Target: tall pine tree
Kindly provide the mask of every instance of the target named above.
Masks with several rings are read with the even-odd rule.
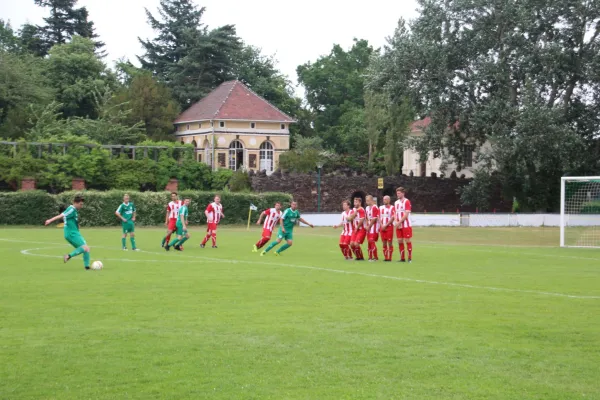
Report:
[[[93,22],[88,20],[89,14],[85,7],[75,8],[77,0],[34,0],[36,5],[43,7],[48,8],[50,12],[50,16],[44,19],[45,25],[39,26],[26,25],[22,31],[22,39],[29,51],[40,56],[44,56],[48,54],[50,50],[54,45],[67,43],[75,35],[77,35],[94,40],[96,50],[101,52],[104,43],[96,40],[98,36],[95,31]]]

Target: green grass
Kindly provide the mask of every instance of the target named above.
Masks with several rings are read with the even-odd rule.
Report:
[[[63,241],[61,229],[8,229],[0,231],[0,399],[495,399],[600,399],[600,250],[549,248],[559,242],[557,229],[416,228],[413,264],[344,262],[337,246],[338,232],[331,229],[296,229],[294,246],[278,258],[249,252],[260,231],[226,227],[219,232],[219,249],[200,249],[197,245],[204,233],[197,227],[183,253],[165,252],[158,247],[163,229],[137,229],[137,243],[144,252],[121,252],[119,229],[86,229],[82,232],[92,248],[92,258],[104,261],[104,271],[83,271],[81,257],[64,264],[59,257],[70,249]]]

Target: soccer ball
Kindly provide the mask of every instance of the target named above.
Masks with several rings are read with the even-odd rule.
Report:
[[[100,261],[94,261],[92,264],[91,268],[94,270],[101,270],[103,267],[103,263]]]

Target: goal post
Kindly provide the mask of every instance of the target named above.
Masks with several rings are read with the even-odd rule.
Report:
[[[600,248],[600,176],[592,177],[561,177],[560,204],[560,247],[569,247]]]

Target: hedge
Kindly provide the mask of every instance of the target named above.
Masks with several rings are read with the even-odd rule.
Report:
[[[128,193],[136,206],[137,212],[136,222],[138,226],[158,226],[164,224],[166,204],[170,201],[170,192],[136,192],[117,190],[110,191],[84,191],[85,204],[80,214],[80,226],[118,226],[119,222],[114,213],[121,202],[124,194]],[[71,203],[74,196],[81,192],[66,192],[56,195],[51,195],[42,191],[27,191],[29,192],[0,193],[0,225],[42,225],[46,219],[58,214]],[[270,207],[277,201],[281,202],[285,206],[289,204],[292,196],[282,193],[237,193],[225,192],[220,194],[226,217],[222,220],[222,224],[239,224],[247,222],[249,206],[251,202],[261,210]],[[214,198],[215,192],[183,191],[179,193],[181,198],[189,197],[191,201],[189,217],[190,224],[194,225],[205,224],[206,220],[204,213],[205,208]]]

